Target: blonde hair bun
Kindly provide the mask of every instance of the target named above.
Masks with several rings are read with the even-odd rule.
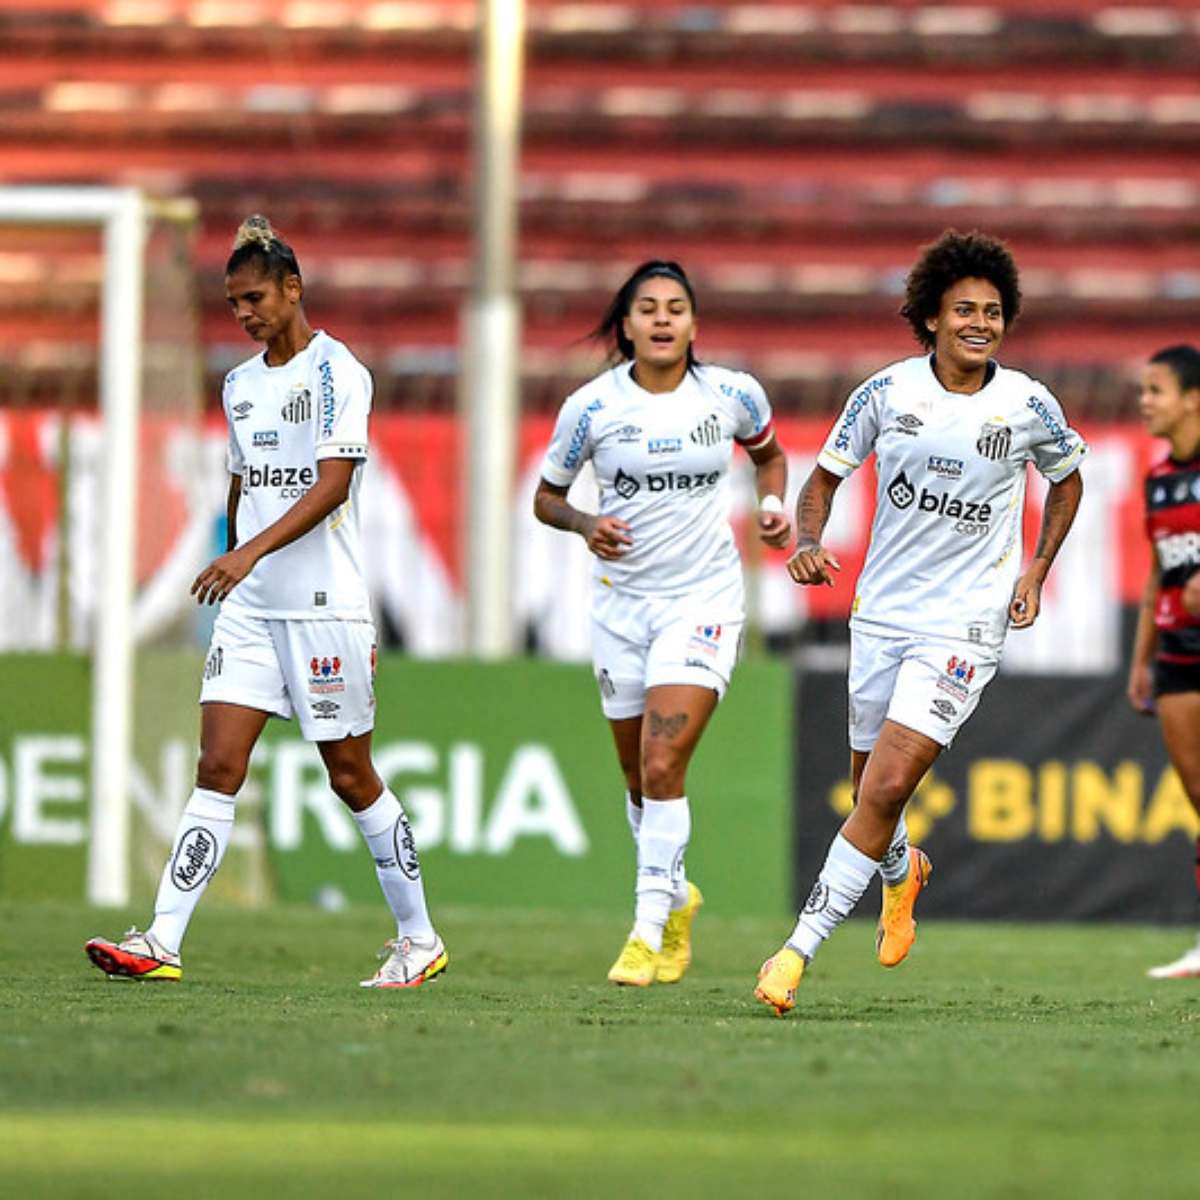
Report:
[[[260,214],[253,214],[245,219],[238,228],[233,246],[234,252],[247,244],[256,243],[265,251],[270,251],[273,241],[277,240],[276,235],[268,218]]]

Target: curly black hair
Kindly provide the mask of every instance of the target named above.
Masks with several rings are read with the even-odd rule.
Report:
[[[918,341],[928,348],[934,347],[935,337],[926,325],[927,319],[938,316],[945,291],[964,278],[984,278],[999,291],[1006,330],[1012,326],[1020,310],[1021,297],[1017,267],[1010,251],[1002,241],[975,230],[964,234],[950,228],[936,241],[926,246],[906,279],[905,301],[899,312],[909,323]]]

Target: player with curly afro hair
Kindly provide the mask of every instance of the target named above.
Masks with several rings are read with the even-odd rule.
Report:
[[[918,341],[932,349],[935,343],[934,326],[946,292],[955,284],[964,279],[976,278],[988,281],[999,295],[1005,328],[1011,328],[1019,313],[1021,301],[1017,266],[1007,246],[999,240],[977,231],[964,234],[951,229],[925,248],[920,258],[907,277],[905,299],[899,313],[908,320]]]
[[[905,960],[917,934],[913,908],[933,870],[928,854],[909,844],[903,810],[919,783],[976,710],[982,692],[997,671],[1007,632],[1029,628],[1039,616],[1043,583],[1073,521],[1083,491],[1078,466],[1087,448],[1048,389],[1019,370],[1001,366],[995,357],[1020,308],[1017,266],[1004,243],[983,233],[949,230],[923,250],[907,279],[903,315],[926,352],[883,367],[850,394],[796,503],[797,545],[787,567],[796,584],[833,586],[841,564],[821,542],[835,493],[842,481],[873,456],[877,470],[876,504],[868,552],[850,605],[849,728],[853,809],[835,838],[791,935],[761,969],[754,994],[780,1016],[795,1006],[797,986],[816,951],[855,907],[876,874],[884,886],[875,950],[880,965],[893,968]],[[1038,543],[1025,563],[1021,538],[1027,467],[1031,463],[1049,483]]]

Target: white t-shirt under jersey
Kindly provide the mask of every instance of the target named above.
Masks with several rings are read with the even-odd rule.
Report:
[[[600,489],[599,513],[628,521],[633,544],[619,561],[595,560],[594,577],[603,584],[636,596],[680,596],[732,577],[740,580],[740,562],[729,522],[730,502],[728,476],[734,440],[750,449],[765,445],[772,436],[770,407],[760,384],[750,375],[705,363],[687,372],[675,392],[656,394],[645,391],[631,378],[631,364],[626,362],[599,376],[571,395],[562,406],[540,473],[550,484],[569,487],[586,460],[591,460]]]
[[[298,540],[261,558],[224,603],[259,616],[280,619],[370,619],[370,609],[362,568],[358,512],[362,465],[367,455],[367,426],[372,394],[371,376],[342,343],[318,331],[306,348],[281,367],[268,366],[263,352],[230,371],[224,383],[223,404],[229,432],[228,467],[242,481],[237,513],[237,542],[240,546],[280,518],[317,481],[317,462],[323,458],[356,459],[347,501]]]
[[[974,395],[946,392],[934,373],[932,356],[919,356],[886,367],[853,392],[818,456],[819,465],[845,478],[875,451],[878,471],[877,503],[868,552],[852,606],[851,624],[875,632],[923,633],[960,639],[999,649],[1007,629],[1007,611],[1023,558],[1022,528],[1027,462],[1052,482],[1059,482],[1077,468],[1088,447],[1067,424],[1059,403],[1044,386],[1021,372],[994,365],[988,383]]]

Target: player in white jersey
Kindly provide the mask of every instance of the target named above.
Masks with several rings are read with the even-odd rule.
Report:
[[[797,502],[798,545],[787,567],[798,584],[832,585],[839,563],[820,543],[836,487],[874,452],[879,486],[869,549],[852,605],[849,689],[851,772],[856,805],[838,834],[789,940],[762,966],[755,995],[780,1015],[792,1008],[803,971],[822,942],[852,910],[877,870],[883,877],[883,907],[876,935],[877,957],[885,967],[901,963],[915,939],[914,904],[932,869],[925,853],[908,843],[903,809],[923,776],[975,709],[998,664],[1007,628],[1028,628],[1038,617],[1042,584],[1074,518],[1083,490],[1078,468],[1086,447],[1047,388],[1020,372],[1000,367],[994,357],[1020,306],[1017,268],[1004,244],[982,234],[950,231],[926,249],[909,276],[903,314],[928,353],[884,368],[851,395]],[[1021,571],[1025,479],[1030,462],[1050,483],[1040,534],[1031,562]]]
[[[180,947],[196,905],[224,856],[232,829],[236,795],[245,779],[252,750],[270,716],[297,717],[304,736],[315,743],[328,771],[330,786],[350,809],[375,860],[379,882],[396,921],[398,935],[385,946],[384,963],[363,987],[417,987],[446,969],[447,953],[428,916],[418,860],[406,814],[374,769],[370,749],[374,718],[375,635],[361,563],[357,497],[368,446],[367,430],[372,388],[370,376],[344,345],[308,324],[302,305],[303,284],[295,254],[274,233],[263,216],[244,221],[226,266],[226,293],[235,318],[263,351],[228,373],[222,398],[229,431],[228,550],[201,571],[191,588],[199,603],[223,603],[212,635],[201,692],[201,744],[195,789],[187,802],[156,898],[154,921],[144,933],[134,928],[118,943],[96,938],[85,947],[91,960],[111,977],[177,981],[182,975]]]
[[[609,721],[626,785],[626,813],[637,848],[635,926],[608,976],[616,984],[642,986],[681,979],[691,960],[691,925],[703,898],[683,869],[691,822],[685,782],[688,764],[735,666],[744,617],[741,564],[729,522],[729,471],[734,441],[745,448],[754,464],[760,539],[781,548],[791,536],[781,500],[786,486],[786,460],[774,437],[769,405],[760,384],[747,374],[697,362],[692,349],[697,327],[694,291],[679,264],[656,260],[640,265],[616,294],[596,334],[612,339],[618,364],[570,396],[560,411],[535,500],[535,514],[546,524],[581,535],[596,558],[592,610],[594,665],[604,714]],[[568,502],[569,487],[589,460],[600,488],[599,514],[584,513]]]

